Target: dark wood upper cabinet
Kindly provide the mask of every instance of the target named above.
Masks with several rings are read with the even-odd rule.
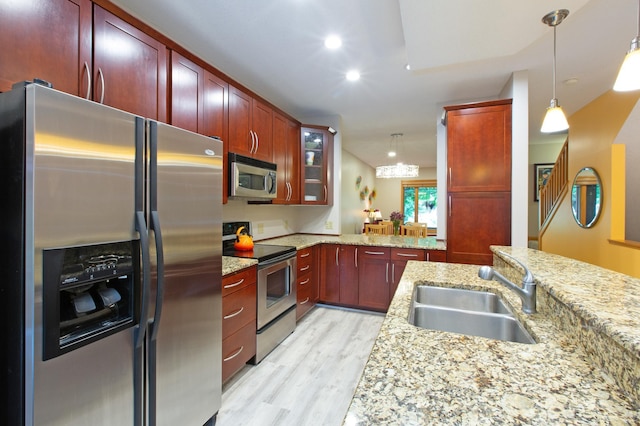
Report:
[[[88,97],[92,62],[92,4],[90,0],[52,0],[32,2],[32,6],[26,7],[24,2],[1,0],[0,5],[0,92],[9,91],[15,82],[38,78],[50,81],[55,89],[83,97]]]
[[[265,161],[271,162],[273,157],[272,150],[273,112],[271,107],[239,89],[230,85],[229,92],[229,151]]]
[[[135,114],[165,122],[167,121],[167,98],[166,94],[167,78],[167,50],[166,46],[109,12],[98,6],[94,6],[94,42],[93,95],[94,100]]]
[[[171,54],[171,124],[178,127],[198,133],[204,131],[204,69],[198,65],[188,60],[174,50]]]
[[[469,191],[511,191],[511,100],[505,100],[478,104],[447,107],[447,144],[448,192]]]

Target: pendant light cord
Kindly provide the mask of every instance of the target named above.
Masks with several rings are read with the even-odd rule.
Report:
[[[553,28],[554,33],[553,54],[553,98],[555,101],[556,97],[556,54],[557,56],[556,47],[556,29],[557,25],[554,25]]]

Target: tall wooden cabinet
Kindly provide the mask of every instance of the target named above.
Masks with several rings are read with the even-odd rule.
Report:
[[[273,161],[277,166],[278,175],[277,188],[277,198],[273,200],[273,204],[300,204],[300,142],[299,138],[300,132],[300,124],[279,113],[274,112],[273,119]]]
[[[447,114],[447,166],[448,178],[447,261],[454,263],[491,264],[493,257],[489,245],[511,245],[511,99],[496,101],[445,107]]]

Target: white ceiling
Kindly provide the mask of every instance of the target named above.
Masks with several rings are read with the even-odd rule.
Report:
[[[338,115],[342,117],[341,134],[344,148],[372,166],[390,163],[386,156],[393,132],[404,132],[401,159],[432,167],[436,164],[436,126],[443,105],[496,98],[507,82],[512,72],[526,70],[529,78],[530,143],[543,143],[558,139],[539,132],[542,116],[552,96],[553,29],[540,22],[545,14],[556,9],[570,9],[570,14],[557,29],[557,97],[568,116],[612,87],[618,69],[633,37],[637,34],[637,0],[495,0],[480,2],[476,0],[187,0],[111,0],[116,4],[297,118]],[[323,40],[330,33],[340,34],[344,45],[337,52],[324,49]],[[357,82],[347,82],[344,77],[349,69],[358,69],[363,77]],[[571,86],[562,82],[571,78],[579,81]],[[404,70],[408,62],[413,71]]]

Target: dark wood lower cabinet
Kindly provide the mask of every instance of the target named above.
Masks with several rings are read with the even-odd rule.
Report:
[[[386,247],[363,247],[360,251],[358,257],[358,284],[359,292],[358,305],[361,307],[379,311],[387,311],[390,300],[391,272],[391,249]]]
[[[315,306],[319,298],[319,279],[318,275],[317,246],[313,246],[303,249],[297,251],[297,260],[296,297],[297,301],[296,310],[296,319],[298,320]]]
[[[488,265],[493,264],[493,255],[490,249],[490,245],[511,245],[511,192],[460,192],[449,194],[450,200],[449,218],[447,222],[447,261],[451,263],[460,263]]]
[[[223,277],[222,282],[222,382],[226,381],[246,364],[256,353],[256,277],[257,271],[255,266]]]
[[[358,246],[337,244],[325,244],[321,246],[321,280],[320,299],[322,302],[349,306],[358,306],[358,267],[357,262]]]

